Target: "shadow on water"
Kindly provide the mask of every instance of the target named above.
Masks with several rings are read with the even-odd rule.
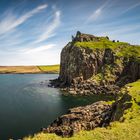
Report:
[[[9,74],[5,75],[3,74],[1,75],[0,76],[0,139],[5,140],[9,139],[10,138],[17,139],[39,132],[42,127],[46,127],[54,120],[59,116],[67,112],[69,108],[90,104],[96,101],[103,100],[108,100],[112,99],[110,97],[102,96],[88,96],[84,97],[74,96],[63,96],[61,91],[59,89],[51,88],[50,88],[46,86],[49,80],[49,79],[53,79],[57,78],[58,75],[54,74],[27,74],[21,75],[15,74]]]

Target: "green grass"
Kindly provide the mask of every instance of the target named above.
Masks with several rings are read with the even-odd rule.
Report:
[[[60,65],[49,65],[45,66],[38,66],[39,69],[44,72],[49,73],[59,73],[60,67]]]
[[[111,65],[105,64],[103,69],[100,69],[100,72],[97,74],[92,76],[91,79],[95,82],[100,85],[102,82],[107,83],[105,84],[111,83],[115,83],[116,78],[115,74],[115,70],[117,66],[118,65],[113,65],[115,66]],[[120,64],[122,64],[121,62]]]
[[[140,46],[124,46],[126,47],[122,47],[122,49],[118,52],[115,54],[120,57],[126,56],[124,57],[128,58],[132,58],[139,62],[140,62]]]
[[[97,128],[91,131],[82,131],[74,136],[70,138],[62,138],[57,136],[53,134],[47,134],[41,133],[32,138],[30,137],[26,138],[26,140],[139,140],[140,134],[140,117],[130,122],[123,123],[117,122],[112,123],[110,127],[106,128]]]
[[[137,61],[140,62],[140,46],[136,46],[128,44],[129,43],[121,42],[113,42],[109,40],[105,39],[102,39],[98,42],[75,42],[75,44],[74,44],[76,47],[89,48],[93,50],[97,50],[98,48],[98,50],[111,49],[113,51],[116,56],[120,57],[124,57],[128,58],[132,57],[133,58]]]
[[[140,134],[140,108],[139,104],[140,98],[140,80],[137,81],[129,84],[124,87],[127,87],[128,94],[132,96],[132,99],[129,101],[124,102],[125,104],[129,102],[133,103],[132,104],[131,108],[125,110],[123,117],[124,118],[122,122],[117,121],[113,122],[106,128],[105,127],[101,128],[95,128],[94,130],[88,131],[82,131],[70,138],[63,138],[58,136],[54,134],[50,134],[42,133],[37,134],[33,137],[28,137],[23,140],[139,140]],[[120,100],[125,93],[124,92],[126,88],[122,88],[120,96]]]
[[[127,46],[130,44],[123,42],[114,42],[107,40],[102,40],[98,42],[76,42],[74,45],[78,47],[81,47],[93,49],[104,49],[109,48],[115,50],[113,49],[119,48],[117,47],[124,45],[122,46]]]

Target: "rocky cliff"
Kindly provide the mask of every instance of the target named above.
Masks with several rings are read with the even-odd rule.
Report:
[[[97,127],[102,127],[108,125],[113,121],[119,121],[123,122],[125,119],[130,120],[139,116],[140,104],[140,81],[136,81],[140,78],[140,46],[136,46],[126,43],[117,41],[117,42],[109,40],[109,37],[97,37],[92,35],[84,34],[77,32],[76,36],[72,37],[72,41],[67,44],[63,49],[61,53],[61,57],[60,74],[58,79],[51,82],[55,87],[59,87],[63,90],[69,91],[69,94],[84,95],[98,94],[100,97],[102,93],[103,94],[107,94],[115,96],[114,100],[108,102],[102,101],[96,102],[92,104],[87,106],[74,108],[69,110],[68,113],[59,117],[51,124],[46,128],[43,129],[44,132],[53,133],[62,136],[71,136],[75,133],[81,130],[91,130]],[[131,82],[135,83],[127,84]]]
[[[69,91],[73,94],[93,94],[100,91],[104,91],[108,87],[110,91],[114,92],[114,88],[116,91],[116,86],[120,87],[126,84],[127,83],[135,81],[140,78],[140,47],[138,46],[131,45],[127,43],[117,41],[117,42],[109,40],[109,37],[97,37],[92,35],[84,34],[83,34],[78,31],[75,37],[72,37],[72,41],[67,44],[63,49],[61,53],[60,76],[55,85]],[[99,90],[95,90],[98,85]]]

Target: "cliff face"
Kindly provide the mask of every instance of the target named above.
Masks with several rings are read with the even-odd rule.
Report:
[[[69,42],[63,49],[61,53],[61,57],[60,74],[58,79],[52,82],[56,86],[61,88],[61,89],[69,91],[69,94],[84,95],[97,94],[101,96],[100,94],[104,94],[115,95],[109,97],[116,97],[108,102],[102,101],[96,102],[90,105],[81,107],[74,108],[69,110],[68,113],[59,117],[46,128],[43,129],[44,132],[52,133],[56,133],[58,135],[66,137],[71,136],[75,133],[81,130],[91,130],[97,127],[107,126],[111,121],[119,121],[123,122],[125,119],[132,121],[133,117],[139,116],[140,102],[140,81],[135,82],[134,81],[140,79],[140,46],[134,46],[127,43],[121,42],[110,41],[108,37],[96,37],[92,35],[82,34],[78,31],[76,37],[72,37],[72,42]],[[133,81],[134,83],[126,84]]]
[[[93,52],[92,49],[88,48],[76,47],[74,43],[74,42],[81,41],[79,42],[86,41],[99,41],[97,37],[90,35],[82,34],[79,32],[77,32],[77,34],[75,38],[73,38],[73,41],[68,43],[63,49],[61,53],[60,76],[60,80],[63,81],[63,84],[70,85],[73,83],[80,82],[84,80],[86,80],[90,78],[99,71],[100,68],[103,64],[103,58],[104,52],[102,51]]]
[[[69,85],[72,83],[81,82],[81,81],[89,79],[94,75],[98,74],[102,70],[106,63],[107,64],[113,64],[114,60],[113,52],[109,49],[100,50],[94,51],[92,49],[86,48],[82,48],[74,46],[70,43],[62,50],[61,57],[61,63],[60,78],[64,83]]]
[[[127,43],[110,41],[108,37],[96,37],[92,35],[82,34],[78,31],[77,34],[75,38],[64,47],[61,53],[60,75],[59,77],[60,83],[60,87],[67,87],[78,88],[77,86],[84,83],[87,83],[87,80],[92,82],[92,84],[104,86],[105,85],[115,85],[122,86],[126,84],[127,83],[135,81],[140,78],[140,47],[136,46],[133,46]]]
[[[103,52],[94,52],[90,49],[87,48],[87,49],[82,48],[73,46],[70,42],[62,51],[61,56],[61,63],[60,78],[62,82],[63,80],[64,84],[66,84],[70,85],[71,83],[80,82],[84,80],[86,80],[92,77],[94,73],[96,75],[102,65],[103,63]]]

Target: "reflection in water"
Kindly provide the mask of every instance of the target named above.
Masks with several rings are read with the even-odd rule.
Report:
[[[63,96],[59,90],[54,88],[50,88],[46,86],[48,83],[49,79],[53,79],[57,78],[58,75],[52,74],[26,74],[22,75],[18,74],[14,75],[15,74],[6,74],[8,75],[1,74],[0,77],[0,139],[4,140],[10,138],[15,138],[13,139],[21,138],[25,136],[39,132],[42,127],[46,127],[55,119],[59,116],[65,113],[66,113],[69,108],[74,107],[81,105],[85,105],[94,102],[95,98],[93,97],[79,97],[67,96]]]

